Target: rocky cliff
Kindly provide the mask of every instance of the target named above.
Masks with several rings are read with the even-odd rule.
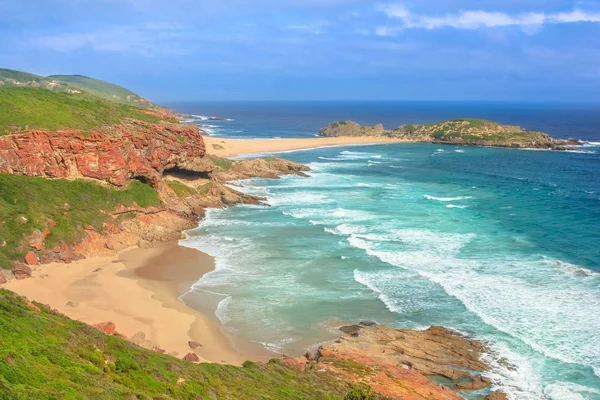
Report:
[[[478,119],[456,119],[428,125],[404,125],[392,130],[385,130],[381,124],[373,126],[363,126],[351,121],[335,122],[320,130],[318,135],[327,137],[350,136],[382,136],[399,139],[403,139],[409,142],[416,142],[504,147],[525,148],[538,148],[564,150],[567,146],[580,145],[581,143],[575,139],[563,140],[556,140],[541,132],[529,132],[517,126],[506,126],[490,121]]]
[[[122,124],[103,128],[88,135],[84,135],[83,131],[71,130],[56,131],[34,130],[24,134],[7,135],[0,138],[0,172],[32,176],[40,176],[50,178],[91,178],[105,181],[121,187],[131,178],[137,178],[156,186],[165,170],[179,167],[205,155],[205,147],[198,128],[188,125],[163,123],[152,124],[135,120],[127,120]]]
[[[56,198],[64,198],[65,203],[40,206],[41,199],[37,192],[31,193],[38,184],[22,179],[23,190],[10,190],[0,193],[0,202],[4,200],[21,206],[14,210],[0,210],[0,214],[10,219],[8,224],[0,226],[0,259],[6,267],[7,258],[13,260],[13,274],[18,278],[28,277],[34,264],[56,261],[68,262],[78,258],[113,254],[117,251],[134,245],[147,246],[154,242],[181,238],[183,230],[194,228],[208,207],[220,207],[242,203],[255,204],[263,203],[264,199],[246,195],[225,184],[229,181],[256,177],[275,178],[284,174],[304,175],[309,168],[286,160],[276,159],[233,161],[206,155],[201,132],[197,127],[163,122],[153,124],[135,120],[126,120],[123,124],[104,127],[86,135],[83,131],[69,130],[54,131],[40,130],[0,137],[0,173],[57,179],[82,180],[104,184],[106,201],[94,197],[95,209],[86,206],[82,196],[91,196],[82,192],[83,186],[75,182],[70,186],[63,180],[59,186],[70,193],[68,197],[57,193]],[[116,202],[113,193],[131,192],[131,180],[145,182],[155,190],[149,189],[156,200],[152,206],[140,206],[134,201],[126,205]],[[47,190],[48,184],[37,190]],[[14,212],[20,213],[16,218]]]

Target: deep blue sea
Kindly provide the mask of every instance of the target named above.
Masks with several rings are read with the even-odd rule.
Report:
[[[311,166],[310,178],[288,177],[278,180],[253,179],[240,183],[244,192],[266,197],[271,207],[241,206],[211,211],[183,243],[217,257],[217,269],[203,277],[181,300],[212,315],[236,341],[251,341],[276,352],[299,353],[321,341],[337,337],[339,324],[366,319],[401,328],[425,328],[431,325],[447,326],[489,342],[494,369],[488,375],[514,399],[600,399],[600,105],[544,103],[313,103],[234,103],[173,105],[177,110],[197,115],[191,123],[208,126],[211,135],[226,137],[309,137],[331,121],[349,119],[368,124],[383,122],[388,129],[404,123],[424,123],[459,117],[478,117],[546,132],[556,137],[574,137],[593,142],[575,152],[561,152],[413,144],[336,147],[284,153],[284,157]],[[220,116],[230,121],[207,121],[199,116]]]

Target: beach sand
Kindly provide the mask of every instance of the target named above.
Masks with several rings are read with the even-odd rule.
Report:
[[[323,137],[290,139],[231,139],[202,136],[206,144],[207,153],[222,157],[230,157],[247,154],[263,153],[307,149],[330,146],[354,145],[365,144],[377,144],[406,143],[407,141],[403,139],[396,139],[377,137],[335,137],[327,138]]]
[[[180,359],[190,352],[195,352],[203,361],[241,365],[248,357],[232,348],[229,340],[216,325],[202,314],[189,308],[177,298],[185,292],[204,274],[214,269],[214,259],[200,251],[180,246],[175,242],[166,242],[149,249],[135,248],[123,251],[116,257],[91,258],[77,261],[70,264],[53,263],[40,266],[33,274],[33,279],[12,280],[5,284],[6,288],[37,302],[49,305],[69,317],[92,325],[109,321],[114,323],[118,332],[130,338],[141,332],[145,335],[146,347],[155,346]],[[188,341],[196,341],[203,346],[193,350],[188,346]],[[75,307],[66,304],[74,301]],[[254,355],[253,359],[263,359]]]

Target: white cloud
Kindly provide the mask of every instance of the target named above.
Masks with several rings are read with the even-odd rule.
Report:
[[[521,28],[529,32],[533,32],[546,24],[559,24],[585,22],[600,22],[600,12],[587,12],[578,10],[556,13],[532,12],[511,15],[503,12],[493,12],[476,10],[462,11],[458,13],[434,16],[414,13],[402,4],[392,4],[381,7],[389,18],[400,20],[401,26],[388,27],[382,26],[377,29],[376,34],[383,36],[393,35],[404,29],[428,29],[451,28],[467,30],[482,28],[504,27],[513,26]]]

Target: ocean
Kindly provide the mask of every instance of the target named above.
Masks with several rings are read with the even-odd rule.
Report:
[[[455,117],[477,117],[543,131],[560,138],[575,137],[591,142],[575,152],[561,152],[416,144],[333,147],[278,154],[311,167],[310,178],[288,177],[278,180],[255,179],[239,182],[242,191],[266,197],[271,207],[243,206],[212,210],[182,244],[216,256],[217,268],[203,277],[181,300],[213,316],[235,340],[252,342],[278,353],[298,354],[322,341],[337,337],[340,323],[368,320],[395,327],[420,329],[439,324],[489,342],[494,369],[489,376],[514,399],[600,399],[600,131],[600,108],[599,104],[517,103],[266,103],[172,104],[179,111],[196,115],[190,122],[206,126],[211,135],[225,137],[310,137],[330,122],[349,118],[364,124],[383,122],[388,129],[404,123],[427,123]],[[220,116],[229,120],[211,122],[200,116]]]

